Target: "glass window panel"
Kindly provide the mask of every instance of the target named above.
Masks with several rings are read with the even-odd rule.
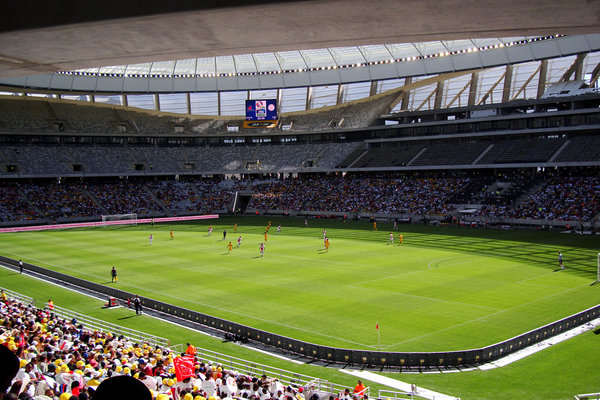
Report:
[[[175,75],[194,75],[196,72],[196,59],[187,59],[183,60],[178,60],[175,65],[174,72]]]
[[[62,95],[61,98],[64,99],[69,100],[86,101],[90,101],[90,97],[87,95]]]
[[[281,97],[282,95],[280,111],[282,113],[287,113],[297,111],[304,111],[306,108],[306,103],[307,87],[301,87],[299,88],[292,88],[282,89]]]
[[[338,47],[336,48],[331,48],[330,51],[334,58],[337,65],[347,65],[360,63],[364,63],[366,60],[360,50],[356,47]]]
[[[118,105],[122,105],[122,96],[118,95],[96,95],[95,94],[94,99],[96,103],[100,103]]]
[[[404,44],[391,44],[386,46],[394,56],[395,59],[399,59],[411,57],[415,56],[419,56],[420,54],[413,44],[409,43]]]
[[[159,94],[159,102],[161,111],[187,114],[187,95],[184,93],[176,93],[172,94]]]
[[[257,66],[258,71],[276,71],[280,70],[278,59],[274,53],[260,53],[258,54],[254,54],[253,57]]]
[[[313,87],[311,109],[320,108],[325,106],[329,106],[336,105],[337,101],[337,97],[338,85],[330,85],[328,86],[321,86]]]
[[[394,89],[401,87],[405,85],[405,79],[403,78],[401,79],[393,79],[385,80],[381,81],[381,83],[379,89],[379,93],[385,92]]]
[[[316,68],[325,66],[331,66],[335,65],[335,61],[330,53],[327,49],[316,49],[312,50],[305,50],[301,51],[302,54],[309,68]]]
[[[257,71],[254,59],[251,54],[247,54],[243,55],[239,55],[233,56],[237,73],[251,73]]]
[[[250,91],[250,99],[254,100],[269,99],[277,99],[277,91],[278,90],[275,89],[271,90],[256,90]]]
[[[218,115],[218,93],[190,93],[190,97],[191,109],[192,114],[201,115],[211,115],[215,116]]]
[[[175,62],[173,61],[165,61],[161,62],[153,62],[150,70],[150,74],[155,75],[172,75],[174,67]]]
[[[447,50],[441,42],[437,41],[438,42],[432,42],[414,43],[415,46],[420,52],[423,56],[427,55],[431,55],[441,53],[445,53]]]
[[[135,107],[150,110],[154,110],[155,108],[154,95],[148,94],[150,95],[127,95],[127,104],[132,107]]]
[[[306,68],[306,64],[299,51],[287,51],[281,52],[276,53],[277,58],[283,70],[293,70],[302,69]]]
[[[196,69],[196,73],[201,76],[204,75],[208,75],[210,76],[215,74],[216,73],[215,66],[215,59],[213,58],[198,58],[197,61]]]
[[[370,94],[371,82],[362,82],[358,83],[354,83],[345,85],[344,96],[344,102],[346,102],[364,98],[368,97]]]
[[[393,56],[385,45],[370,45],[366,46],[359,46],[360,49],[368,62],[373,62],[378,61],[389,60],[394,58]]]
[[[234,116],[240,116],[245,115],[245,101],[247,98],[247,91],[239,92],[231,91],[229,92],[220,92],[221,108],[221,115]]]
[[[224,74],[233,74],[237,71],[235,71],[235,67],[232,56],[220,56],[215,58],[216,62],[216,68],[217,74],[221,75]]]
[[[139,64],[133,64],[127,65],[126,69],[125,74],[130,75],[147,75],[149,72],[151,65],[151,63],[143,63]]]

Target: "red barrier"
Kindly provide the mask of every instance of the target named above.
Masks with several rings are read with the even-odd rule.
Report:
[[[148,218],[133,220],[125,220],[105,221],[77,223],[46,225],[32,226],[18,227],[4,228],[0,229],[0,233],[35,231],[57,229],[59,229],[105,226],[112,225],[141,224],[139,223],[151,223],[153,219],[155,223],[167,222],[186,221],[220,218],[218,214],[214,214],[210,215],[201,215],[176,217]]]

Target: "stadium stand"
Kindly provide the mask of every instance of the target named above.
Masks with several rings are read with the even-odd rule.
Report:
[[[210,358],[224,358],[217,353],[198,351],[191,345],[179,351],[146,341],[136,341],[127,337],[82,325],[76,318],[59,317],[53,310],[37,308],[1,290],[4,297],[0,303],[0,341],[19,358],[20,366],[8,396],[17,395],[19,399],[66,398],[76,396],[80,399],[92,398],[101,383],[116,376],[129,376],[139,380],[150,390],[154,398],[162,400],[212,398],[256,399],[265,398],[282,400],[288,398],[303,400],[313,395],[333,394],[333,390],[344,390],[342,386],[310,377],[253,363],[253,369],[243,365],[243,360],[225,356],[227,361],[215,362]],[[184,372],[179,366],[181,361],[188,362],[191,368]],[[269,377],[266,373],[277,374]]]

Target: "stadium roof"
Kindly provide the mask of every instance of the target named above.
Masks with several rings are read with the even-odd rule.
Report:
[[[529,86],[540,83],[542,60],[546,60],[543,86],[561,80],[577,60],[581,77],[593,74],[598,63],[594,52],[600,50],[600,34],[595,15],[600,14],[600,4],[583,0],[546,2],[508,0],[502,3],[489,0],[425,0],[417,2],[384,0],[373,3],[351,0],[292,1],[255,1],[249,7],[238,1],[177,2],[144,10],[132,6],[130,2],[109,0],[100,8],[87,9],[78,3],[65,1],[72,8],[67,15],[51,15],[54,10],[35,8],[29,18],[10,18],[0,30],[0,85],[10,91],[62,93],[63,97],[109,102],[174,112],[228,115],[242,115],[244,98],[277,97],[282,103],[281,111],[300,111],[361,98],[394,88],[435,75],[458,73],[447,85],[444,104],[460,103],[473,70],[486,78],[477,80],[478,96],[494,94],[506,65],[520,65],[514,70],[512,88],[524,96]],[[421,85],[413,88],[412,109],[429,108],[417,94],[431,91]],[[584,59],[576,58],[576,54],[590,54]]]

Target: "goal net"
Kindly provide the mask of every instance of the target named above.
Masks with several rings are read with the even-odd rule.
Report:
[[[120,225],[129,224],[137,225],[137,213],[131,213],[129,214],[102,215],[102,226],[116,225]]]

